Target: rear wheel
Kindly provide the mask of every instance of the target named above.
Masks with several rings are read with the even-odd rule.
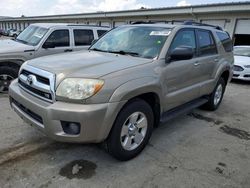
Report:
[[[216,110],[219,106],[223,98],[226,86],[225,80],[222,78],[220,78],[213,92],[209,97],[209,101],[201,107],[204,109],[212,111]]]
[[[0,66],[0,93],[8,93],[8,89],[11,82],[13,80],[18,77],[18,69],[11,67],[6,66],[2,66],[1,68]]]
[[[144,148],[148,142],[152,133],[153,127],[154,118],[152,110],[149,104],[144,101],[140,99],[138,99],[131,102],[124,107],[118,115],[115,122],[109,137],[107,141],[107,148],[110,154],[119,160],[125,161],[133,158],[137,156]]]

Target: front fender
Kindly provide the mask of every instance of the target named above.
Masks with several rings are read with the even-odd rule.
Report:
[[[112,95],[110,99],[110,102],[114,102],[125,101],[129,100],[139,95],[147,93],[154,93],[158,95],[160,102],[162,101],[163,97],[160,85],[158,79],[154,77],[144,77],[132,80],[131,80],[123,84],[116,89]]]

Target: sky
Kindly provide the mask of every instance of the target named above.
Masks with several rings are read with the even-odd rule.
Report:
[[[205,0],[207,1],[201,0],[179,0],[175,1],[167,0],[0,0],[0,16],[4,16],[17,17],[22,15],[27,16],[51,15],[58,14],[67,14],[82,13],[102,11],[108,11],[125,10],[138,9],[142,7],[149,8],[169,7],[176,6],[183,6],[192,5],[217,3],[230,2],[238,2],[242,0]]]

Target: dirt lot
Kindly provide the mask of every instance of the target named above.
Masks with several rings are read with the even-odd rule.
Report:
[[[140,156],[128,162],[120,162],[113,159],[99,147],[96,145],[82,145],[57,143],[49,139],[44,136],[34,128],[26,124],[10,109],[7,95],[0,95],[0,125],[1,129],[0,134],[0,187],[41,187],[135,187],[209,187],[235,187],[250,188],[250,109],[250,84],[239,82],[229,84],[226,92],[224,100],[218,111],[214,112],[208,112],[199,110],[195,110],[187,115],[183,115],[162,125],[154,131],[153,135],[149,144]]]

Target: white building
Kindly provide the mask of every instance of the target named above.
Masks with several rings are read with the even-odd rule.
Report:
[[[235,44],[246,44],[250,45],[250,1],[246,2],[213,4],[189,6],[183,7],[172,7],[148,9],[132,10],[124,11],[102,12],[78,14],[44,16],[28,17],[0,18],[0,28],[5,29],[14,28],[20,30],[22,30],[30,24],[32,23],[45,22],[56,22],[75,23],[95,25],[108,26],[113,27],[137,21],[152,21],[163,22],[167,23],[170,22],[179,23],[174,21],[192,20],[203,23],[218,25],[222,27],[229,32],[232,37],[234,38]]]

